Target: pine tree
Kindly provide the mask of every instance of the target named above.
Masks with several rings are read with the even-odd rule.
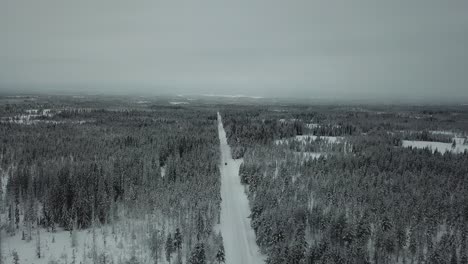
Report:
[[[151,234],[150,243],[150,247],[151,255],[154,261],[154,264],[157,264],[158,262],[159,255],[160,241],[160,235],[157,233],[160,231],[156,230],[153,230]]]
[[[76,261],[76,252],[74,248],[73,247],[72,254],[72,260],[71,264],[77,264]]]
[[[15,213],[14,206],[11,202],[10,204],[8,213],[9,223],[8,232],[13,235],[15,232],[15,220],[14,215]]]
[[[405,225],[398,225],[397,228],[396,233],[397,231],[396,235],[397,243],[396,241],[397,249],[397,261],[399,260],[400,254],[404,249],[406,246],[407,242],[407,238],[406,229],[404,226]],[[404,258],[404,253],[403,256]]]
[[[460,264],[468,264],[468,257],[466,252],[462,252],[461,255],[460,260]]]
[[[110,261],[108,261],[108,257],[106,253],[104,252],[102,252],[99,256],[98,263],[101,264],[106,264]]]
[[[97,243],[96,238],[95,217],[94,210],[93,208],[92,217],[92,256],[93,262],[94,264],[97,263],[98,254],[97,249]]]
[[[200,211],[198,212],[197,223],[197,239],[199,242],[202,238],[203,233],[204,234],[205,227],[202,215]]]
[[[409,251],[411,254],[411,262],[414,262],[414,258],[415,259],[418,247],[417,242],[416,232],[415,228],[411,228],[409,241],[409,245],[408,247]]]
[[[177,254],[175,263],[178,264],[182,264],[183,263],[182,260],[182,256],[180,252],[177,253]]]
[[[389,217],[385,215],[382,220],[381,227],[384,232],[390,231],[393,227],[393,226],[392,222]]]
[[[169,234],[167,238],[165,248],[166,254],[166,258],[167,262],[170,262],[171,258],[171,254],[173,253],[173,246],[174,246],[171,234]]]
[[[458,260],[457,256],[456,247],[454,246],[453,245],[451,255],[450,264],[458,264]]]
[[[298,264],[302,262],[305,257],[305,255],[307,247],[307,243],[305,239],[305,229],[304,225],[301,224],[298,228],[295,235],[294,239],[293,244],[289,253],[289,263],[296,264]]]
[[[461,236],[460,257],[460,263],[463,264],[468,264],[467,241],[466,224],[464,224],[463,223],[461,232]]]
[[[37,229],[36,246],[36,256],[39,258],[41,258],[41,244],[40,233],[39,229]]]
[[[26,204],[26,206],[25,219],[27,227],[28,232],[27,237],[27,241],[30,241],[32,238],[32,225],[35,220],[36,216],[35,207],[35,201],[32,182],[32,178],[31,177],[28,181],[27,206]]]
[[[0,264],[3,264],[3,257],[2,244],[3,240],[2,242],[2,230],[0,227]]]
[[[360,245],[364,245],[368,240],[371,233],[370,226],[370,225],[367,218],[366,217],[362,217],[359,221],[357,226],[356,233],[356,237]]]
[[[181,250],[182,242],[182,236],[179,228],[176,228],[176,230],[174,236],[174,245],[175,249],[179,252]]]
[[[19,264],[19,256],[17,252],[15,251],[12,252],[13,260],[13,264]]]
[[[132,255],[130,259],[125,263],[127,264],[139,264],[139,263],[135,255]]]
[[[189,262],[191,264],[204,264],[206,263],[206,259],[204,245],[203,243],[197,243],[194,250],[191,255]]]
[[[344,231],[346,230],[347,226],[347,222],[346,217],[344,213],[340,213],[333,223],[332,224],[331,231],[331,236],[332,240],[336,243],[343,244]]]
[[[77,246],[78,246],[78,237],[77,239],[78,234],[76,233],[77,231],[77,221],[75,216],[75,220],[73,222],[73,227],[70,231],[71,247],[74,248]]]
[[[244,184],[249,184],[249,171],[248,171],[246,166],[243,162],[240,166],[239,170],[239,174],[241,179],[241,183]]]
[[[19,229],[20,216],[19,207],[19,196],[18,198],[19,194],[15,195],[15,219],[16,229]]]
[[[225,263],[225,255],[224,246],[221,240],[221,243],[215,257],[218,264],[223,263]]]
[[[4,198],[3,188],[0,188],[0,212],[3,213],[4,211],[4,205],[3,196]],[[0,187],[3,187],[3,183],[2,182],[3,176],[1,174],[1,167],[0,169]]]

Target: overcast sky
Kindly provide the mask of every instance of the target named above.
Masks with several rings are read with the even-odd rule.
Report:
[[[26,88],[35,91],[53,88],[62,91],[109,91],[201,94],[206,93],[269,96],[359,98],[397,98],[404,97],[432,99],[468,99],[468,0],[341,0],[237,0],[233,1],[215,0],[81,0],[77,1],[57,0],[0,0],[0,89]]]

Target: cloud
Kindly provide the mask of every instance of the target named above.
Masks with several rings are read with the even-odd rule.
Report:
[[[465,13],[468,8],[468,1],[402,0],[379,2],[368,0],[345,1],[305,0],[282,1],[278,0],[228,1],[203,0],[197,1],[102,0],[98,1],[20,0],[16,1],[0,0],[0,84],[38,89],[48,85],[80,87],[84,86],[109,91],[111,86],[128,87],[145,92],[166,92],[162,86],[185,93],[226,93],[271,96],[335,96],[360,97],[368,95],[374,97],[419,97],[437,99],[442,94],[450,98],[468,98],[468,73],[468,17]]]

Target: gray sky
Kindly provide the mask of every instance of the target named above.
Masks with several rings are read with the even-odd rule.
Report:
[[[249,95],[272,96],[357,98],[396,98],[403,97],[433,99],[468,99],[468,1],[464,0],[341,0],[237,0],[233,1],[213,0],[81,0],[77,1],[57,0],[0,0],[0,89],[25,88],[36,91],[53,87],[65,92],[95,89],[100,92],[117,90],[125,92],[245,94]]]

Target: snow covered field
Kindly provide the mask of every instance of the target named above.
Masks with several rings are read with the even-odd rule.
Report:
[[[33,124],[40,122],[45,122],[43,123],[51,122],[55,122],[53,121],[47,120],[43,120],[43,118],[48,118],[53,117],[54,114],[52,113],[50,109],[44,109],[41,111],[37,109],[28,109],[30,110],[25,110],[26,114],[17,115],[13,117],[2,118],[1,122],[6,123],[11,123],[24,124],[28,125]]]
[[[225,248],[226,264],[251,264],[264,263],[265,257],[260,254],[258,245],[256,243],[255,234],[250,225],[250,219],[248,218],[250,211],[247,197],[244,191],[244,187],[240,184],[239,169],[242,160],[236,160],[232,159],[230,147],[227,143],[226,134],[222,122],[220,114],[218,112],[218,128],[220,141],[221,157],[221,163],[220,167],[221,175],[221,219],[220,228],[223,238]]]
[[[304,144],[309,141],[313,141],[317,140],[318,136],[312,135],[298,135],[293,138],[289,139],[285,139],[275,140],[275,144],[286,144],[291,140],[300,142]],[[320,139],[327,141],[330,143],[337,143],[343,140],[343,137],[325,136],[320,136]]]
[[[458,153],[462,153],[466,150],[468,150],[468,145],[464,144],[463,144],[465,139],[463,138],[454,138],[456,144],[455,148],[452,147],[452,143],[437,142],[423,141],[418,141],[404,140],[402,141],[402,145],[403,147],[424,148],[430,148],[433,152],[436,150],[439,152],[443,153],[448,152]]]
[[[317,159],[322,156],[327,156],[322,153],[318,152],[293,152],[299,157],[303,159],[301,160],[304,160],[312,158],[313,159]]]
[[[130,219],[117,222],[113,228],[109,225],[94,228],[94,236],[92,228],[84,230],[77,231],[72,235],[70,231],[58,230],[55,232],[48,232],[41,227],[39,234],[40,242],[40,252],[41,256],[39,259],[37,254],[38,242],[38,235],[36,229],[34,229],[31,241],[22,240],[22,225],[15,236],[9,236],[2,232],[2,251],[4,259],[4,263],[13,263],[13,252],[17,253],[21,264],[76,263],[92,263],[95,258],[101,261],[106,258],[106,263],[124,263],[134,256],[143,263],[152,263],[152,259],[148,252],[147,246],[149,238],[149,232],[158,221],[135,221]],[[161,260],[164,258],[161,253]]]
[[[55,113],[60,113],[60,111],[55,111],[55,112],[50,109],[43,109],[41,112],[37,109],[30,109],[25,111],[27,114],[22,114],[11,117],[4,117],[0,118],[0,123],[10,123],[24,125],[33,125],[42,123],[45,124],[51,124],[55,125],[62,124],[83,124],[93,122],[92,120],[82,120],[64,121],[50,120],[48,119],[54,117]]]

